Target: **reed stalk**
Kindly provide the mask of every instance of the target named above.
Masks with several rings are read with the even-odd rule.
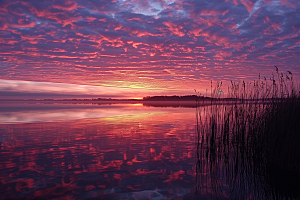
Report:
[[[244,82],[238,83],[232,82],[228,89],[228,97],[235,99],[231,104],[212,104],[206,107],[197,106],[196,113],[197,127],[196,125],[197,138],[196,151],[197,158],[196,167],[197,191],[206,190],[204,191],[212,190],[216,197],[221,197],[226,191],[231,199],[296,199],[300,198],[300,157],[300,146],[297,141],[300,141],[300,101],[299,88],[296,88],[292,73],[288,71],[288,74],[284,75],[275,66],[276,74],[269,79],[260,77],[252,82]],[[211,96],[217,98],[218,91],[222,91],[222,82],[217,82],[216,86],[212,91]]]

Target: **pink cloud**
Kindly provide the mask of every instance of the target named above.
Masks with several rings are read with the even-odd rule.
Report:
[[[240,0],[242,4],[246,7],[249,13],[250,13],[250,12],[252,9],[254,5],[254,3],[250,0]]]
[[[190,31],[189,30],[189,34],[193,34],[195,36],[201,36],[202,34],[201,33],[203,29],[204,28],[198,28],[194,29]]]
[[[156,9],[152,6],[155,16],[150,13],[144,14],[135,10],[135,6],[145,9],[149,6],[146,1],[140,2],[128,1],[127,7],[122,7],[115,1],[89,1],[73,0],[65,2],[38,2],[32,1],[10,2],[0,8],[0,27],[2,33],[0,37],[0,59],[1,65],[0,78],[7,79],[30,80],[40,82],[62,82],[80,84],[101,84],[113,87],[144,87],[148,89],[163,88],[170,90],[178,89],[190,92],[199,84],[198,79],[205,81],[212,79],[247,77],[242,69],[250,66],[256,69],[248,76],[253,78],[253,72],[263,71],[276,64],[274,56],[278,58],[281,66],[291,67],[289,70],[299,74],[298,64],[299,32],[297,9],[288,5],[289,1],[282,1],[280,6],[264,1],[259,11],[246,20],[249,15],[245,10],[251,11],[253,7],[253,1],[246,0],[242,2],[229,0],[225,1],[188,1],[184,0],[176,1],[167,5],[165,1],[156,1]],[[280,16],[276,13],[269,12],[270,8],[280,10]],[[226,73],[226,69],[232,69],[231,74]],[[165,69],[169,69],[170,73],[166,73]]]
[[[169,22],[163,22],[164,25],[168,27],[168,29],[172,34],[182,37],[185,35],[185,31],[182,26],[174,24],[175,23]]]
[[[56,3],[52,4],[53,9],[54,8],[59,9],[67,11],[72,11],[77,9],[78,8],[78,4],[76,2],[68,1],[63,1],[63,4],[56,4],[58,3],[54,4]]]

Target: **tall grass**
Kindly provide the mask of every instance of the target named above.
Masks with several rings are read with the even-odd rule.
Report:
[[[269,79],[264,78],[256,80],[251,83],[236,83],[232,82],[230,87],[228,87],[228,97],[238,99],[230,104],[212,104],[208,107],[203,107],[197,106],[197,149],[197,164],[196,168],[197,176],[197,190],[212,190],[215,197],[220,197],[226,192],[233,199],[296,199],[300,198],[300,146],[300,131],[299,127],[300,123],[300,101],[299,88],[297,88],[291,72],[285,75],[279,72],[276,66],[276,73]],[[219,94],[222,84],[218,82],[211,96],[215,97]]]

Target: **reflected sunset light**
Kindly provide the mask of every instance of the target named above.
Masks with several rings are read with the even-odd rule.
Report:
[[[83,98],[93,94],[100,97],[135,98],[141,98],[148,95],[185,95],[193,93],[194,88],[204,94],[206,89],[210,88],[210,80],[227,82],[240,80],[251,81],[260,75],[269,78],[274,70],[274,66],[278,66],[282,71],[291,71],[295,78],[299,79],[299,38],[298,14],[300,4],[294,0],[278,1],[263,0],[257,1],[252,0],[208,1],[159,1],[155,0],[93,1],[71,0],[66,2],[50,1],[29,2],[25,1],[4,1],[0,3],[1,30],[0,43],[1,66],[0,79],[0,92],[7,96],[16,96],[15,92],[21,96],[25,93],[39,92],[38,96],[49,93],[54,96],[58,94],[81,96]]]
[[[157,200],[264,199],[300,199],[300,137],[299,133],[300,113],[300,0],[68,0],[64,1],[58,0],[0,0],[0,200],[61,199]]]

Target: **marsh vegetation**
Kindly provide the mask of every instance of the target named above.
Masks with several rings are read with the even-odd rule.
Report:
[[[204,190],[210,190],[211,194],[216,198],[220,198],[226,196],[231,199],[300,199],[300,147],[299,143],[300,139],[300,102],[299,89],[296,85],[291,72],[286,74],[280,73],[276,66],[276,75],[268,79],[265,78],[256,80],[251,83],[236,83],[232,82],[230,87],[228,87],[228,97],[239,99],[231,104],[213,104],[208,107],[197,106],[197,125],[196,130],[197,134],[196,151],[196,170],[197,192]],[[218,82],[211,96],[218,97],[222,84]],[[210,173],[210,177],[205,175]]]

